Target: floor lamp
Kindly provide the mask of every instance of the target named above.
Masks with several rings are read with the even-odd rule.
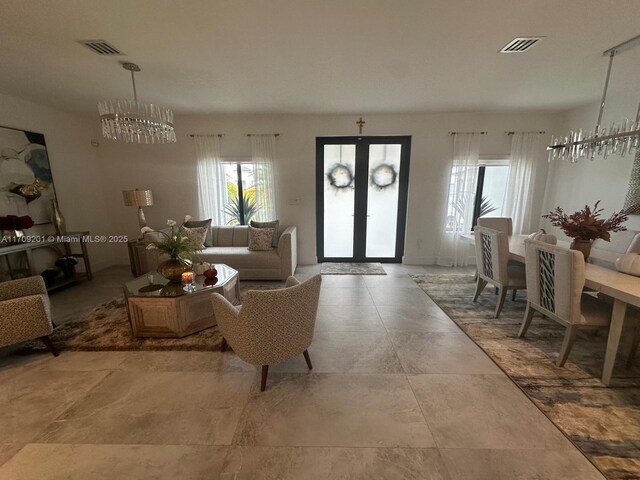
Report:
[[[136,189],[134,190],[128,190],[122,191],[125,206],[133,206],[138,207],[138,216],[140,230],[147,225],[145,216],[142,207],[145,206],[153,206],[153,196],[151,190],[142,190]]]

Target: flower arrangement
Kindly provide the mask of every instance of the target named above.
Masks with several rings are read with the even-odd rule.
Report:
[[[173,259],[180,258],[185,260],[200,250],[200,246],[194,243],[186,236],[180,232],[185,223],[189,221],[192,217],[188,214],[179,227],[174,220],[167,220],[167,224],[171,229],[170,233],[162,230],[154,230],[149,227],[143,227],[141,230],[142,234],[149,233],[156,233],[160,235],[160,240],[146,242],[146,250],[157,250],[168,255]]]
[[[0,230],[22,230],[30,228],[35,224],[30,216],[24,216],[8,215],[0,218]]]
[[[610,233],[624,231],[628,229],[622,225],[629,217],[622,210],[615,213],[605,220],[599,217],[604,209],[598,208],[600,201],[596,201],[593,209],[587,205],[581,210],[569,215],[566,214],[561,207],[557,207],[552,211],[541,217],[549,219],[552,225],[560,228],[567,236],[578,240],[587,241],[591,241],[597,239],[602,239],[606,241],[610,241]]]

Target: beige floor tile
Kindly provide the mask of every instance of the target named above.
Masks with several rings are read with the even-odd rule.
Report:
[[[419,307],[430,306],[435,306],[435,304],[421,289],[409,288],[380,288],[376,287],[368,289],[375,305],[378,306],[415,306]]]
[[[449,477],[438,451],[434,449],[351,448],[287,447],[231,447],[226,459],[220,480],[266,480],[270,479],[289,480],[409,480],[448,480]]]
[[[313,374],[308,375],[292,374],[270,374],[266,392],[261,392],[255,386],[243,414],[233,441],[238,445],[287,446],[398,447],[414,447],[427,448],[433,446],[433,440],[409,385],[404,375],[365,375]]]
[[[357,287],[363,288],[366,287],[365,281],[362,275],[322,275],[322,287],[338,287],[342,288]]]
[[[404,371],[390,340],[385,332],[316,332],[309,352],[315,373],[403,373]],[[288,361],[274,366],[271,371],[276,372],[307,372],[308,368],[302,354]]]
[[[391,332],[389,335],[406,373],[434,373],[501,374],[501,371],[486,354],[463,333],[436,333],[414,332]]]
[[[225,445],[230,443],[241,412],[246,402],[251,387],[256,379],[256,375],[251,373],[173,372],[112,372],[102,383],[50,425],[39,438],[42,443],[92,443],[179,444]]]
[[[73,404],[78,401],[90,390],[101,382],[109,373],[105,371],[95,372],[53,372],[29,370],[2,383],[0,387],[0,411],[1,441],[9,443],[26,443],[36,436],[46,428],[48,424]]]
[[[408,377],[432,433],[439,448],[500,449],[574,449],[572,445],[560,432],[508,378],[502,375],[417,375]]]
[[[0,478],[18,480],[44,479],[49,480],[115,480],[125,479],[148,480],[206,480],[218,478],[228,447],[164,445],[97,445],[41,444],[29,444],[10,461],[0,468]]]
[[[357,305],[373,305],[372,299],[367,288],[322,287],[320,297],[319,304],[322,305],[350,306]]]
[[[25,445],[22,443],[0,443],[0,466],[9,461],[14,455],[18,453],[21,448]],[[0,479],[2,477],[0,474]],[[0,473],[1,474],[1,469]]]
[[[377,331],[386,332],[385,326],[382,323],[376,307],[372,305],[366,306],[329,306],[323,305],[318,307],[318,312],[316,320],[316,332],[329,331]]]
[[[578,451],[518,450],[478,450],[456,449],[442,449],[441,454],[452,477],[458,480],[539,480],[604,480],[604,478],[592,464]]]
[[[400,275],[402,276],[390,275],[379,276],[377,275],[371,275],[363,276],[363,281],[368,288],[405,288],[418,289],[420,288],[412,278],[405,274]]]
[[[442,332],[459,333],[460,329],[439,308],[427,307],[387,306],[378,306],[377,309],[379,315],[386,330],[392,332]]]
[[[157,352],[125,352],[123,361],[119,366],[119,370],[150,372],[255,372],[256,367],[243,361],[230,351],[223,354],[219,352],[189,352],[173,351]]]
[[[54,371],[89,371],[116,370],[125,359],[127,352],[85,352],[63,351],[58,357],[48,356],[41,361],[34,368],[39,370]]]

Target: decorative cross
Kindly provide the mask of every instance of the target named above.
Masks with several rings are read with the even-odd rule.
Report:
[[[362,134],[362,130],[363,126],[366,122],[360,116],[360,119],[356,122],[354,122],[358,125],[359,129],[359,134]]]

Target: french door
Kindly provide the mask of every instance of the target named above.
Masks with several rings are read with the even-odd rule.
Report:
[[[347,262],[376,262],[401,263],[404,250],[411,136],[359,137],[317,137],[316,142],[316,202],[317,252],[318,261]]]

